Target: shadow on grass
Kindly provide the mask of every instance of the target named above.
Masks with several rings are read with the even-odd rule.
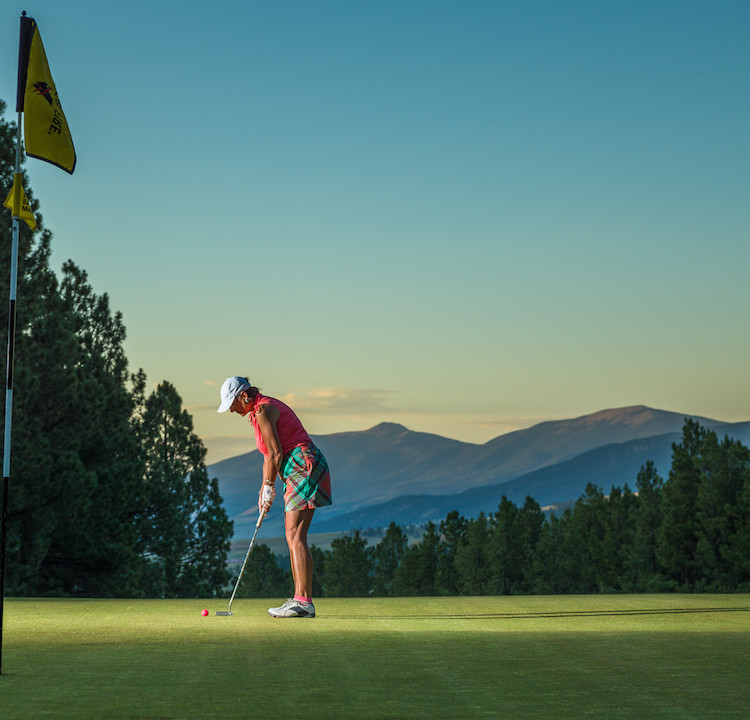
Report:
[[[367,619],[384,619],[388,620],[409,619],[449,619],[472,620],[505,619],[596,617],[619,617],[698,614],[750,612],[750,606],[731,608],[724,607],[708,608],[669,608],[630,610],[600,610],[545,612],[474,613],[456,614],[440,614],[436,613],[410,614],[367,615]],[[363,619],[361,615],[336,615],[327,619],[344,620]]]

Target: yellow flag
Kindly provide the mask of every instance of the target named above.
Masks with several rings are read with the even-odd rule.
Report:
[[[34,214],[25,195],[22,183],[22,174],[15,172],[13,186],[5,201],[4,206],[11,209],[12,217],[24,220],[33,232],[36,228],[36,222]]]
[[[27,155],[49,162],[72,174],[76,163],[76,156],[71,135],[49,67],[37,25],[33,19],[25,17],[21,19],[28,23],[28,37],[30,41],[26,47],[28,54],[26,65],[20,70],[26,72],[23,101],[24,119],[25,149]],[[22,55],[21,62],[25,62]]]

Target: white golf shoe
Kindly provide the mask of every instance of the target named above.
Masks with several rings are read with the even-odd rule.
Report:
[[[282,618],[315,618],[315,609],[313,603],[302,603],[291,598],[278,607],[268,609],[268,614],[273,617]]]

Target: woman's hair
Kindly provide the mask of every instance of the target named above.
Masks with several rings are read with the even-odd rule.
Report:
[[[258,387],[252,385],[252,384],[247,377],[242,378],[251,386],[245,390],[248,394],[251,399],[253,399],[258,395],[259,391]]]

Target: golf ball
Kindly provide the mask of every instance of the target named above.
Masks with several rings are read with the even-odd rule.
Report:
[[[207,609],[203,609],[201,613],[203,616],[207,616],[209,615],[209,611]]]

